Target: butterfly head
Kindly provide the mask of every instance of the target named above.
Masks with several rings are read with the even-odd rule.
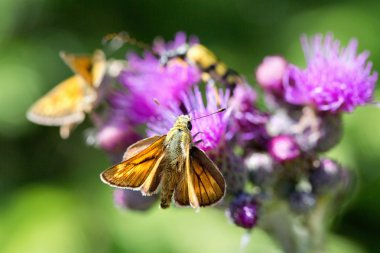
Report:
[[[182,115],[178,116],[175,123],[175,127],[178,128],[185,130],[191,131],[192,130],[191,117],[188,115]]]

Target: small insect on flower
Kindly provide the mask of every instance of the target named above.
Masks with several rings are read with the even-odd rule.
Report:
[[[165,65],[172,61],[185,63],[198,68],[202,74],[202,78],[203,82],[216,81],[223,84],[232,89],[238,84],[242,83],[243,79],[236,71],[231,69],[223,62],[210,50],[199,42],[198,38],[194,36],[187,37],[184,32],[178,32],[173,41],[166,42],[161,38],[156,39],[151,47],[148,45],[133,38],[124,32],[105,35],[104,42],[112,42],[121,43],[123,42],[137,46],[147,50],[154,54],[160,61],[164,65]]]
[[[187,115],[180,115],[177,119],[172,129],[170,129],[167,135],[156,136],[141,140],[130,146],[125,153],[122,162],[104,171],[101,175],[101,180],[109,185],[120,188],[126,188],[135,190],[139,190],[145,195],[151,195],[157,192],[161,183],[161,208],[168,208],[174,195],[174,199],[177,204],[181,206],[190,206],[197,209],[204,206],[209,206],[218,202],[225,196],[226,184],[223,176],[217,167],[205,153],[194,145],[191,133],[192,126],[191,121],[191,117]],[[226,110],[221,108],[217,113]]]
[[[214,54],[213,52],[203,45],[195,41],[186,42],[186,35],[180,32],[176,34],[175,43],[171,43],[168,47],[159,46],[165,44],[158,39],[153,47],[157,52],[160,58],[161,62],[165,64],[174,59],[181,59],[199,68],[202,73],[202,78],[204,82],[215,81],[219,82],[230,88],[234,88],[238,84],[243,82],[243,78],[235,71],[231,69]]]
[[[104,53],[100,50],[96,50],[92,56],[84,55],[75,55],[62,52],[60,56],[73,71],[75,75],[65,80],[56,86],[56,87],[41,98],[34,104],[30,108],[27,113],[27,118],[31,121],[40,125],[55,126],[60,126],[60,134],[62,138],[67,138],[70,134],[71,129],[76,125],[83,121],[85,116],[85,112],[90,112],[93,108],[94,104],[97,99],[97,90],[103,79],[106,69],[106,62]]]

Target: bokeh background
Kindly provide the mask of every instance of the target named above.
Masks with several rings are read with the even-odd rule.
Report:
[[[126,212],[113,206],[111,189],[100,182],[98,174],[111,164],[103,152],[85,144],[84,133],[90,126],[88,122],[80,126],[68,140],[60,140],[57,129],[34,125],[26,120],[25,111],[39,97],[71,73],[58,56],[60,50],[79,53],[90,53],[101,46],[100,40],[105,34],[124,30],[143,41],[149,42],[159,34],[170,40],[180,30],[195,34],[225,62],[246,76],[250,82],[254,84],[253,71],[265,55],[282,54],[293,63],[304,64],[298,37],[303,33],[331,32],[345,44],[352,37],[359,38],[360,50],[369,49],[375,70],[380,70],[380,1],[358,1],[242,0],[181,0],[154,1],[142,0],[85,1],[81,0],[0,0],[0,231],[0,253],[35,252],[68,252],[72,253],[105,252],[238,252],[241,239],[245,232],[229,223],[223,212],[212,209],[203,209],[199,214],[189,209],[174,209],[163,211],[156,207],[145,213]],[[328,240],[329,252],[380,253],[380,109],[368,105],[344,117],[345,132],[343,140],[329,155],[337,159],[357,173],[357,189],[351,193],[349,204],[342,210],[337,211]],[[248,248],[250,252],[280,252],[271,239],[258,229],[254,231]]]

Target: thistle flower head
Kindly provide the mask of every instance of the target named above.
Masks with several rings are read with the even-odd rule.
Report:
[[[161,61],[164,62],[168,61],[172,57],[180,55],[184,55],[188,49],[191,45],[199,43],[199,39],[195,36],[190,36],[188,39],[184,32],[178,32],[175,36],[174,40],[173,41],[165,42],[162,38],[158,38],[154,40],[153,47],[153,52],[157,53],[161,57]]]
[[[144,57],[140,57],[135,54],[128,55],[128,67],[122,71],[119,77],[120,82],[126,90],[121,90],[115,94],[112,103],[115,108],[119,108],[123,110],[124,114],[130,121],[138,123],[145,123],[151,118],[157,116],[160,109],[154,101],[157,100],[165,106],[179,100],[181,92],[185,91],[200,80],[200,73],[195,67],[184,64],[180,61],[173,60],[166,65],[162,65],[159,60],[150,53],[146,53]]]
[[[217,113],[197,120],[196,118],[213,113],[226,106],[230,96],[228,91],[225,92],[217,89],[212,84],[206,86],[205,93],[206,100],[203,102],[202,94],[199,88],[195,87],[192,91],[186,92],[181,94],[181,102],[176,104],[172,104],[166,108],[161,108],[160,115],[153,121],[148,124],[148,135],[160,135],[165,134],[172,128],[177,116],[184,114],[188,114],[192,119],[192,128],[191,132],[194,137],[195,135],[194,142],[198,142],[197,146],[206,152],[216,149],[225,140],[225,136],[227,129],[229,111],[221,113]]]
[[[301,40],[307,64],[307,68],[303,69],[293,65],[289,66],[285,80],[285,98],[288,103],[299,105],[311,105],[320,111],[327,111],[332,113],[345,112],[351,112],[358,106],[371,102],[377,78],[377,72],[371,72],[372,63],[367,61],[369,54],[367,51],[357,55],[358,42],[354,39],[351,40],[346,48],[341,47],[339,41],[334,39],[332,34],[328,34],[324,37],[321,35],[316,35],[310,40],[304,35]]]

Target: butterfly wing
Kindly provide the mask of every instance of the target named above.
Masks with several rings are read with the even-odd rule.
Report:
[[[96,50],[93,56],[92,61],[92,72],[91,70],[92,78],[92,85],[95,87],[99,87],[104,77],[106,71],[107,65],[107,64],[104,52],[101,50]]]
[[[65,63],[71,68],[73,72],[79,75],[84,79],[87,84],[92,84],[93,80],[91,73],[92,67],[92,57],[89,55],[78,55],[67,53],[61,50],[60,55],[60,56]]]
[[[175,193],[174,198],[177,203],[184,206],[190,205],[195,208],[212,205],[218,202],[224,197],[225,193],[226,184],[223,176],[216,166],[205,153],[195,146],[191,148],[189,158],[186,167],[186,172],[183,179],[178,184]]]
[[[157,138],[153,137],[141,141],[145,144],[151,141],[153,143],[139,153],[116,165],[108,169],[101,174],[102,181],[112,186],[137,190],[141,190],[143,194],[149,195],[155,192],[159,185],[163,166],[159,166],[165,155],[165,151],[164,142],[166,135]]]
[[[84,118],[84,112],[96,98],[96,94],[91,87],[87,87],[82,78],[77,75],[69,78],[59,84],[52,90],[33,104],[27,113],[27,118],[32,122],[43,125],[56,126],[60,126],[80,123]]]
[[[64,61],[75,73],[79,75],[84,79],[87,84],[95,87],[99,86],[102,80],[105,73],[106,67],[106,62],[104,52],[100,50],[96,50],[93,55],[80,55],[70,54],[65,52],[61,52],[60,55]]]
[[[139,141],[135,143],[128,147],[126,151],[123,156],[123,161],[124,161],[136,155],[147,148],[148,147],[160,138],[162,136],[152,136],[154,137],[147,138]]]

